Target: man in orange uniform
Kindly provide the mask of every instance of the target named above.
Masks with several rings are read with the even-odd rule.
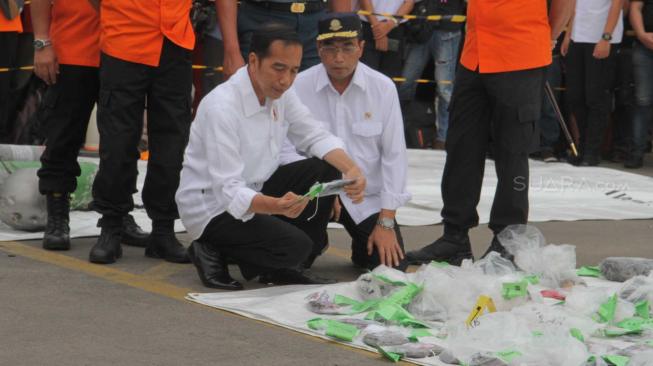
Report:
[[[132,209],[137,175],[138,145],[143,125],[143,112],[147,104],[149,157],[146,179],[142,195],[145,208],[152,221],[153,229],[144,255],[182,263],[189,262],[185,249],[177,240],[174,233],[174,221],[179,217],[174,197],[179,181],[179,175],[191,120],[190,100],[192,79],[191,53],[195,40],[189,16],[192,0],[158,0],[144,1],[122,0],[103,0],[100,6],[101,29],[100,46],[101,50],[100,87],[98,114],[98,127],[100,135],[100,166],[93,188],[93,208],[103,215],[98,224],[101,228],[101,234],[89,257],[90,261],[96,263],[112,263],[121,256],[121,218]]]
[[[442,183],[444,235],[433,243],[407,255],[409,262],[447,261],[457,265],[465,258],[473,258],[467,230],[478,225],[477,205],[479,201],[484,173],[486,153],[490,147],[494,157],[498,182],[490,217],[489,227],[496,234],[488,251],[496,251],[506,257],[510,256],[495,237],[507,226],[514,224],[526,224],[528,217],[528,190],[529,178],[528,155],[539,117],[545,78],[545,68],[551,61],[552,41],[557,39],[570,15],[572,2],[568,0],[552,0],[550,16],[547,16],[547,0],[468,0],[466,39],[455,81],[451,109],[450,126],[446,143],[447,156]]]
[[[99,13],[88,0],[68,0],[64,1],[32,0],[31,10],[35,35],[34,48],[35,74],[49,85],[44,98],[42,113],[43,126],[46,138],[46,148],[41,157],[42,166],[38,173],[39,177],[39,191],[46,196],[48,220],[43,240],[43,248],[51,250],[66,250],[70,249],[69,227],[70,193],[77,189],[77,178],[81,173],[77,158],[80,147],[83,143],[92,109],[98,98],[99,86],[99,65],[100,59],[99,40],[100,34]],[[123,242],[130,245],[145,246],[148,235],[139,228],[131,215],[124,215],[122,226]]]
[[[20,10],[14,0],[10,0],[0,5],[0,69],[7,68],[11,69],[16,67],[17,57],[17,47],[19,40],[19,33],[23,32],[23,28],[20,15]],[[20,71],[10,70],[12,71],[0,71],[0,142],[6,142],[10,133],[16,106],[15,98],[11,96],[12,91],[15,81],[15,73]]]

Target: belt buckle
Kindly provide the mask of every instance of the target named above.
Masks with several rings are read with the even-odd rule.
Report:
[[[304,3],[292,3],[290,9],[291,12],[294,13],[300,14],[305,12],[306,8],[306,4]]]

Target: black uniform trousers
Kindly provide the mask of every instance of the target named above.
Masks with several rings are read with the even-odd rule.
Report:
[[[486,155],[491,144],[498,181],[490,216],[490,227],[496,234],[510,224],[526,224],[528,217],[528,193],[529,177],[528,154],[535,138],[535,125],[540,116],[545,76],[545,68],[509,72],[482,74],[459,65],[452,98],[450,124],[446,144],[447,155],[441,187],[444,205],[441,213],[446,229],[466,230],[477,225],[479,220],[476,208],[479,201],[484,173]]]
[[[612,108],[612,96],[611,92],[614,80],[617,57],[618,44],[611,45],[609,57],[602,59],[597,59],[592,56],[595,44],[587,43],[571,43],[566,60],[567,71],[566,75],[567,83],[566,100],[577,121],[579,132],[579,152],[581,157],[599,158],[601,145],[608,125],[610,112]]]
[[[256,214],[248,221],[237,220],[227,212],[221,214],[212,219],[205,229],[198,241],[212,245],[217,250],[237,263],[244,277],[248,280],[262,274],[269,273],[276,269],[310,267],[315,259],[323,252],[327,245],[328,239],[326,231],[335,196],[328,196],[311,201],[301,215],[294,219],[283,216]],[[341,173],[329,164],[316,158],[310,158],[279,167],[264,185],[261,192],[267,196],[280,197],[290,191],[299,195],[305,194],[315,182],[326,182],[341,178]]]
[[[38,172],[40,193],[45,194],[53,192],[66,193],[74,192],[77,187],[77,178],[81,173],[77,158],[79,150],[84,142],[89,120],[94,106],[98,99],[99,87],[99,69],[95,67],[80,66],[60,64],[56,83],[50,86],[46,91],[40,110],[42,123],[46,138],[45,143],[46,147],[41,157],[42,166]]]
[[[100,135],[100,167],[93,186],[93,209],[107,217],[114,218],[110,224],[116,224],[115,217],[122,216],[134,208],[132,194],[136,192],[137,164],[139,157],[138,145],[143,129],[143,113],[147,102],[149,160],[142,194],[144,205],[149,217],[153,220],[169,221],[179,218],[174,196],[178,186],[184,151],[187,144],[191,119],[190,101],[192,80],[191,52],[165,39],[163,45],[159,66],[155,67],[125,61],[105,54],[101,55],[100,79],[101,83],[98,113],[98,128]]]
[[[371,235],[377,224],[379,213],[374,214],[357,224],[351,217],[343,204],[340,216],[338,223],[342,224],[352,239],[351,246],[352,253],[351,258],[353,262],[366,268],[372,270],[381,264],[378,250],[374,247],[372,255],[367,255],[367,245],[370,234]],[[394,229],[397,241],[404,253],[404,242],[399,227],[395,220],[395,225]],[[400,261],[399,265],[393,268],[403,271],[405,271],[409,263],[405,259]]]

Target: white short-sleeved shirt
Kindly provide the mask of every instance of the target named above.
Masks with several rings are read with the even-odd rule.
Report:
[[[253,88],[246,65],[227,81],[214,89],[200,103],[196,117],[191,126],[189,141],[185,153],[179,188],[175,196],[181,220],[193,239],[199,238],[212,218],[225,212],[242,221],[250,220],[254,214],[249,211],[252,200],[279,166],[279,157],[282,145],[286,138],[311,156],[322,157],[336,148],[344,148],[342,141],[324,129],[321,123],[314,119],[306,106],[301,103],[294,90],[290,89],[277,100],[267,99],[265,105],[261,106]]]
[[[322,64],[317,65],[299,74],[293,86],[302,102],[308,107],[316,118],[324,123],[326,128],[344,142],[347,152],[361,169],[367,180],[364,202],[355,205],[343,192],[340,197],[348,212],[357,224],[383,209],[395,210],[404,205],[411,197],[406,188],[407,182],[407,156],[402,118],[396,86],[388,77],[359,62],[350,85],[342,95],[334,89]],[[281,157],[282,164],[303,158],[296,153],[294,147],[286,140]]]
[[[404,0],[371,0],[372,5],[375,13],[383,13],[396,14],[398,10],[404,2]],[[359,0],[352,0],[352,5],[353,11],[357,11],[361,10]],[[368,21],[366,17],[361,15],[359,16],[362,20],[366,22]],[[380,20],[387,19],[386,17],[382,17],[376,16]],[[403,20],[399,19],[400,20],[403,22]]]
[[[611,0],[577,0],[571,38],[575,43],[598,43],[601,39],[612,2]],[[611,43],[616,44],[621,43],[623,35],[623,9],[619,16],[618,22],[612,33],[612,38]]]

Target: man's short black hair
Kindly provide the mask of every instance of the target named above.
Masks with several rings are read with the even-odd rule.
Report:
[[[263,59],[269,55],[269,49],[271,44],[275,41],[282,41],[285,46],[292,45],[297,45],[301,47],[302,43],[300,38],[296,31],[283,23],[273,22],[262,25],[254,32],[251,40],[250,51],[256,54],[259,59]]]

